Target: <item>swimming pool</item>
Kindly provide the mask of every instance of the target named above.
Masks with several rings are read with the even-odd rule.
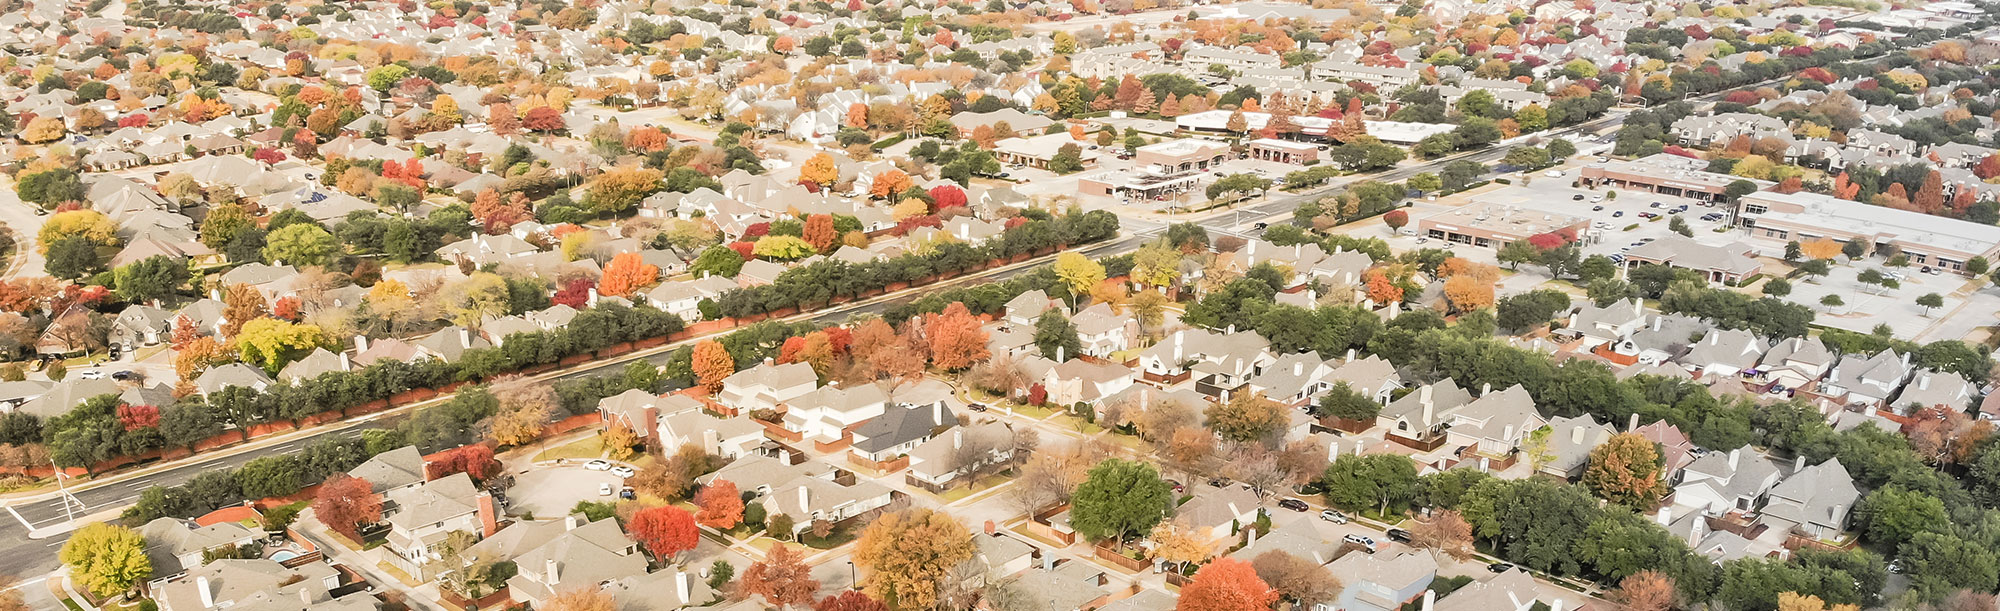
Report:
[[[269,559],[276,562],[282,562],[299,557],[302,554],[288,550],[281,550],[272,554]]]

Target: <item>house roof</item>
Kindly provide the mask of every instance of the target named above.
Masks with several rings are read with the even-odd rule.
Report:
[[[920,405],[895,405],[887,407],[882,415],[869,420],[852,431],[854,438],[853,447],[858,450],[871,453],[884,451],[910,442],[928,438],[939,427],[955,426],[957,421],[955,414],[941,403]]]
[[[1788,503],[1767,502],[1763,510],[1764,516],[1782,519],[1795,524],[1813,523],[1839,526],[1847,510],[1853,508],[1860,495],[1852,477],[1836,457],[1819,464],[1808,466],[1781,481],[1768,492],[1773,499],[1787,499]]]
[[[456,473],[446,477],[426,482],[419,486],[388,491],[385,499],[394,504],[398,511],[385,519],[392,524],[407,529],[413,529],[475,512],[478,492],[467,475],[463,473]]]
[[[1261,506],[1256,496],[1239,486],[1216,487],[1205,484],[1195,486],[1194,497],[1176,509],[1176,519],[1201,527],[1212,527],[1231,523],[1247,514],[1254,515]]]
[[[348,472],[351,476],[369,481],[374,492],[380,492],[423,482],[425,475],[425,462],[415,446],[409,445],[376,455]]]

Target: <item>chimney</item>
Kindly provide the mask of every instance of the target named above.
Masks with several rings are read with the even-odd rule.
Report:
[[[1655,316],[1652,321],[1652,331],[1659,331],[1660,329],[1663,316]]]
[[[1712,346],[1719,344],[1719,332],[1711,331],[1709,335],[1709,341],[1708,343]]]
[[[702,431],[702,436],[703,450],[706,451],[719,453],[719,432],[712,428]]]
[[[1338,439],[1333,439],[1328,442],[1327,451],[1327,460],[1330,462],[1337,460],[1339,456],[1339,443]]]
[[[1175,333],[1173,341],[1173,353],[1175,361],[1169,366],[1177,367],[1181,358],[1183,358],[1183,341],[1186,331]]]
[[[1639,425],[1639,414],[1635,413],[1631,414],[1628,421],[1628,432],[1636,430]]]
[[[1835,504],[1830,509],[1828,516],[1828,519],[1838,524],[1841,520],[1845,507],[1841,504]]]
[[[1503,440],[1508,439],[1513,439],[1515,435],[1515,426],[1511,424],[1503,426]]]
[[[309,608],[314,604],[314,597],[310,589],[302,587],[299,592],[301,603]]]
[[[1421,424],[1428,427],[1432,422],[1434,416],[1433,385],[1423,385],[1419,390],[1419,402],[1422,407],[1422,419]]]
[[[809,487],[802,485],[798,487],[798,501],[800,510],[809,514],[811,505],[810,502],[810,494]]]
[[[196,579],[196,587],[199,595],[200,601],[204,609],[215,608],[215,602],[213,598],[214,594],[210,586],[207,576],[201,576]]]
[[[494,536],[498,529],[495,502],[491,494],[486,492],[480,492],[477,497],[477,503],[478,517],[480,522],[482,538]]]
[[[1563,600],[1560,598],[1556,598],[1550,606],[1551,611],[1564,611]]]
[[[1632,305],[1633,315],[1637,316],[1643,314],[1643,302],[1636,299],[1630,299]]]
[[[1482,397],[1486,395],[1491,392],[1491,382],[1487,382],[1482,384],[1482,386],[1480,394]]]
[[[1295,360],[1294,362],[1292,375],[1297,376],[1302,376],[1303,372],[1303,360]]]
[[[1058,346],[1057,354],[1055,360],[1058,364],[1066,362],[1066,346]]]
[[[1736,470],[1738,465],[1741,451],[1741,448],[1730,450],[1728,457],[1728,466],[1732,471]]]
[[[222,294],[220,289],[212,289],[209,293],[209,298],[218,301],[222,301]]]
[[[1571,437],[1572,444],[1577,445],[1581,445],[1584,441],[1586,432],[1586,428],[1580,425],[1572,426]]]
[[[1932,376],[1928,372],[1926,374],[1919,376],[1918,383],[1920,390],[1927,390]]]
[[[354,338],[354,343],[357,354],[364,353],[368,350],[369,340],[365,335],[356,335]]]
[[[578,526],[578,519],[576,514],[573,514],[565,516],[565,530],[568,531],[575,530]]]
[[[944,416],[943,401],[941,400],[933,403],[932,408],[932,422],[935,427],[947,423]]]
[[[1795,457],[1792,474],[1796,474],[1804,469],[1806,465],[1806,456],[1802,454]]]
[[[1226,328],[1227,334],[1234,335],[1236,332],[1236,327],[1233,323]]]
[[[1347,350],[1343,359],[1343,362],[1350,362],[1354,360],[1357,353],[1355,349],[1351,348]]]
[[[588,290],[586,305],[589,306],[594,306],[598,301],[600,296],[596,288],[593,287]]]
[[[554,586],[559,584],[559,575],[558,562],[553,559],[545,560],[545,583],[549,586]]]
[[[691,581],[692,575],[684,571],[676,570],[676,576],[674,580],[675,587],[679,602],[684,604],[690,602],[691,588]]]
[[[352,371],[352,364],[350,355],[344,351],[338,354],[339,364],[340,371]]]
[[[963,437],[963,432],[962,427],[954,427],[952,434],[952,448],[957,449],[962,447]]]
[[[1660,509],[1656,516],[1656,521],[1663,526],[1672,524],[1673,518],[1673,514],[1672,505],[1668,504]]]
[[[983,531],[989,536],[997,536],[997,523],[991,519],[984,521]]]
[[[1432,611],[1435,600],[1436,591],[1431,589],[1426,589],[1423,595],[1421,604],[1420,611]]]
[[[460,341],[463,347],[467,348],[471,348],[471,332],[469,328],[463,327],[459,327],[458,332]]]

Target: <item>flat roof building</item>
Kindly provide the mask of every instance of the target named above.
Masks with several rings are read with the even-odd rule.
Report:
[[[1738,242],[1722,246],[1713,246],[1701,244],[1692,239],[1676,235],[1670,236],[1641,245],[1626,253],[1624,264],[1628,269],[1641,264],[1661,264],[1702,273],[1709,281],[1735,284],[1760,273],[1762,264],[1752,254],[1753,250],[1749,245]]]
[[[1096,163],[1099,152],[1087,149],[1086,143],[1075,140],[1067,131],[1053,134],[1025,137],[1009,138],[996,142],[994,152],[998,160],[1004,163],[1022,165],[1043,169],[1047,168],[1048,162],[1058,154],[1062,146],[1072,144],[1078,146],[1080,162],[1087,167]]]
[[[1846,200],[1809,192],[1781,193],[1764,191],[1747,195],[1738,202],[1735,222],[1754,238],[1767,244],[1781,245],[1789,241],[1806,241],[1823,237],[1841,241],[1862,240],[1874,250],[1893,247],[1907,255],[1913,264],[1963,272],[1966,261],[1976,256],[1993,260],[2000,251],[2000,227]]]
[[[1225,161],[1230,149],[1228,145],[1218,142],[1196,139],[1184,138],[1137,147],[1133,154],[1133,164],[1147,172],[1161,176],[1168,176],[1208,169]]]
[[[1724,201],[1728,184],[1740,180],[1748,180],[1760,189],[1768,187],[1773,183],[1706,171],[1707,161],[1662,153],[1633,160],[1590,164],[1580,170],[1580,180],[1584,186],[1639,190],[1670,196],[1683,197],[1704,201]]]
[[[1481,247],[1495,248],[1539,234],[1556,232],[1566,229],[1582,236],[1590,226],[1587,218],[1496,203],[1468,205],[1443,211],[1421,219],[1417,225],[1419,232],[1431,238]]]
[[[1313,163],[1319,160],[1319,148],[1313,144],[1268,138],[1253,140],[1248,143],[1251,157],[1259,160],[1301,165]]]

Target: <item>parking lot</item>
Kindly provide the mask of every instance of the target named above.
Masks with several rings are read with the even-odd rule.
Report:
[[[1883,266],[1879,259],[1865,259],[1854,264],[1834,266],[1829,275],[1814,282],[1795,280],[1787,300],[1814,308],[1818,313],[1815,323],[1867,334],[1879,325],[1887,325],[1900,337],[1931,341],[1946,338],[1937,333],[1927,333],[1936,325],[1957,323],[1962,332],[1954,337],[1961,338],[1974,327],[1993,324],[1993,309],[1964,308],[1968,298],[1953,295],[1968,281],[1965,277],[1947,273],[1925,274],[1915,267],[1897,269]],[[1861,282],[1857,277],[1865,269],[1874,269],[1898,278],[1899,288],[1885,290],[1878,286]],[[1937,292],[1943,299],[1943,306],[1928,311],[1914,303],[1918,296]],[[1838,295],[1843,305],[1830,307],[1821,305],[1821,300],[1828,295]]]

